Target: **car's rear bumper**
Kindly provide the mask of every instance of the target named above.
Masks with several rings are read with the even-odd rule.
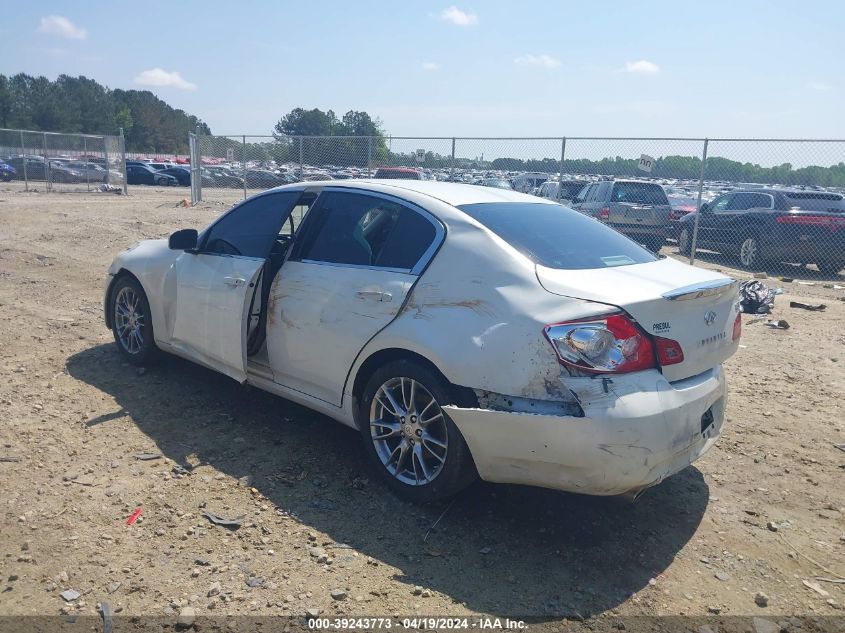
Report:
[[[607,222],[609,226],[626,235],[665,238],[669,236],[669,227],[665,225],[626,224]]]
[[[606,382],[596,379],[573,379],[591,381],[573,389],[582,405],[584,418],[486,409],[468,409],[450,406],[444,408],[465,438],[481,478],[493,482],[523,484],[595,495],[614,495],[641,491],[684,469],[710,449],[720,434],[725,412],[726,388],[723,369],[719,366],[692,378],[669,384],[657,370],[617,376]]]

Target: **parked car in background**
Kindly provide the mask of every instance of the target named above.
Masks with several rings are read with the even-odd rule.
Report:
[[[557,201],[563,204],[568,204],[574,201],[580,191],[589,183],[583,180],[565,180],[562,184],[556,181],[543,183],[539,189],[537,194],[538,196]]]
[[[82,180],[91,183],[102,183],[108,180],[113,183],[117,183],[122,182],[123,177],[121,173],[115,170],[108,171],[102,166],[95,163],[80,161],[71,161],[66,164],[68,168],[78,171],[82,174]]]
[[[7,182],[11,181],[16,175],[16,170],[10,165],[5,162],[0,160],[0,180]]]
[[[768,263],[786,262],[801,263],[815,263],[821,272],[834,275],[845,267],[845,198],[838,193],[793,189],[756,188],[726,193],[703,205],[699,213],[689,213],[678,221],[679,252],[689,254],[696,216],[698,220],[697,248],[704,248],[737,257],[743,266],[750,269],[758,269]]]
[[[710,449],[719,437],[725,414],[726,381],[721,364],[737,350],[740,334],[737,283],[718,273],[657,256],[602,223],[558,204],[510,191],[429,181],[343,181],[298,183],[248,198],[201,231],[186,228],[163,240],[145,240],[118,255],[109,268],[104,300],[105,318],[121,355],[130,363],[143,366],[160,350],[170,352],[314,409],[358,430],[368,460],[393,491],[421,503],[452,495],[476,480],[533,485],[597,495],[636,494],[686,467]]]
[[[529,173],[531,172],[521,174],[512,179],[512,183],[513,189],[519,192],[528,193],[532,193],[549,179],[549,174],[539,173]]]
[[[41,156],[14,156],[5,161],[14,168],[18,179],[38,180],[43,181],[49,180],[56,183],[74,183],[85,182],[85,176],[80,172],[70,168],[58,161],[51,161],[49,165]]]
[[[697,199],[689,196],[673,195],[667,195],[671,207],[670,216],[670,222],[672,226],[669,230],[667,237],[675,238],[677,235],[677,223],[683,216],[696,211],[698,203]]]
[[[177,179],[173,176],[159,172],[145,165],[137,164],[127,164],[126,168],[127,176],[127,184],[137,184],[167,186],[176,186],[179,184]]]
[[[423,178],[421,173],[418,169],[403,167],[382,167],[378,169],[373,177],[376,179],[399,179],[422,180]]]
[[[229,170],[222,167],[210,166],[202,169],[214,180],[213,184],[208,186],[216,187],[235,188],[243,188],[244,184],[244,179]]]
[[[620,179],[596,181],[586,186],[578,195],[572,206],[575,209],[598,219],[656,252],[664,245],[669,232],[671,207],[662,186],[653,182]]]
[[[244,177],[247,187],[263,189],[280,186],[289,183],[285,178],[269,170],[246,170]]]
[[[509,180],[497,178],[486,178],[481,181],[481,185],[486,187],[490,187],[511,190],[513,190],[513,187]]]

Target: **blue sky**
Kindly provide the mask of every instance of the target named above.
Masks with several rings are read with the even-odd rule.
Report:
[[[0,74],[86,75],[112,88],[148,88],[170,104],[202,117],[216,133],[269,133],[279,117],[294,107],[366,111],[382,119],[388,132],[395,135],[524,136],[597,135],[796,137],[845,138],[844,1],[801,2],[744,0],[699,2],[592,2],[423,1],[221,2],[159,1],[94,3],[66,1],[16,2],[0,23]]]

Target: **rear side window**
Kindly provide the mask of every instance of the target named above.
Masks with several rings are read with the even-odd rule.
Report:
[[[583,183],[566,183],[566,182],[562,184],[562,190],[561,197],[571,199],[575,198],[578,194],[584,187]]]
[[[637,182],[614,182],[611,200],[613,202],[647,205],[668,205],[669,203],[665,193],[661,186],[653,183]]]
[[[408,270],[413,268],[432,244],[436,236],[435,226],[419,213],[398,203],[379,197],[341,192],[327,192],[321,196],[309,222],[298,253],[293,256],[299,259],[328,263]]]
[[[728,210],[744,210],[760,208],[768,208],[772,206],[772,199],[770,195],[755,193],[735,193],[726,209]]]
[[[547,267],[561,269],[593,269],[651,262],[657,259],[652,253],[611,228],[588,216],[556,204],[514,203],[485,203],[459,206],[459,209],[485,226],[536,263]]]

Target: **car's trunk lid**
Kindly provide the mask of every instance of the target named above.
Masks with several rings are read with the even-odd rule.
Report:
[[[609,204],[609,211],[608,222],[615,224],[654,226],[664,225],[668,223],[671,209],[670,205],[648,205],[628,203],[617,203]]]
[[[726,276],[667,258],[648,263],[584,270],[555,269],[537,265],[537,276],[543,287],[551,293],[614,305],[622,309],[635,319],[648,334],[675,340],[680,344],[684,354],[684,362],[664,367],[662,372],[671,382],[696,375],[721,363],[736,351],[739,342],[733,340],[733,327],[738,311],[738,284]]]

